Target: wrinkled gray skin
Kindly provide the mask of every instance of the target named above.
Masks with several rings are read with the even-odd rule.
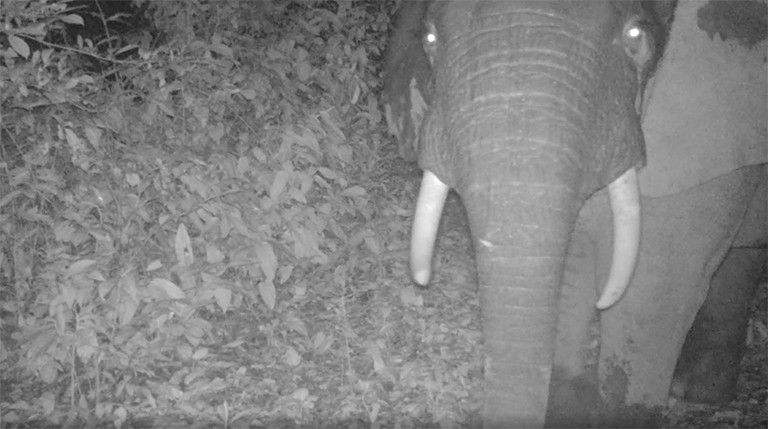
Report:
[[[428,7],[424,19],[427,29],[434,30],[438,41],[424,44],[431,72],[425,88],[435,85],[418,144],[419,165],[458,192],[467,209],[476,255],[482,312],[486,391],[483,419],[486,427],[541,427],[544,422],[554,359],[558,304],[568,242],[584,200],[629,170],[644,163],[644,146],[637,107],[638,97],[653,65],[657,42],[665,38],[656,10],[631,1],[549,2],[490,2],[461,0],[435,2]],[[404,80],[390,49],[385,90],[390,109],[398,94],[389,92],[399,86],[392,79]],[[402,108],[399,115],[389,115],[391,129],[402,125]],[[637,38],[628,37],[626,31],[637,24],[643,30]],[[421,33],[406,22],[395,32]],[[418,88],[422,73],[416,73],[407,86]],[[417,54],[408,51],[401,59],[415,58]],[[403,8],[419,9],[406,3]],[[588,422],[572,420],[568,424]]]
[[[673,9],[666,3],[656,4],[649,15],[627,1],[611,5],[594,1],[569,11],[574,4],[447,2],[426,11],[427,28],[437,30],[438,44],[424,46],[428,55],[396,70],[400,58],[418,58],[414,53],[389,50],[385,102],[390,108],[388,118],[404,154],[419,152],[419,164],[458,191],[467,209],[475,247],[483,312],[486,390],[484,417],[486,426],[540,426],[546,410],[547,425],[570,427],[593,425],[634,427],[654,425],[660,408],[666,404],[678,355],[698,309],[702,307],[681,356],[673,388],[684,399],[709,402],[729,400],[733,395],[749,300],[765,264],[766,187],[764,120],[739,124],[757,130],[747,137],[727,130],[713,143],[651,131],[649,165],[643,169],[641,252],[636,274],[624,299],[601,315],[601,348],[597,374],[586,369],[582,347],[588,340],[597,289],[604,281],[611,258],[611,218],[604,186],[623,170],[642,161],[637,117],[631,107],[653,63],[640,61],[620,35],[625,23],[637,14],[667,22]],[[748,2],[690,2],[685,3],[686,11],[714,43],[725,44],[724,51],[764,52],[764,24],[750,22],[765,6]],[[694,108],[707,98],[693,93],[689,106],[660,107],[650,116],[675,118],[682,109],[681,122],[721,124]],[[736,161],[720,161],[729,137],[754,144]],[[711,81],[697,82],[690,70],[682,78],[693,83],[678,98],[699,88],[717,87]],[[746,20],[722,23],[718,17],[734,17],[733,4],[744,5]],[[409,101],[393,104],[397,100],[430,100],[424,124],[422,108],[413,109]],[[662,40],[664,32],[651,25],[648,40]],[[715,101],[738,113],[739,108],[721,95]],[[541,8],[538,13],[514,13],[517,6]],[[397,27],[395,33],[423,34],[425,30]],[[491,250],[482,244],[489,236],[502,243]],[[759,83],[753,94],[765,94],[765,83]],[[573,41],[591,43],[596,50],[585,49]],[[397,130],[405,126],[421,127],[421,132]],[[553,29],[548,37],[535,29]],[[746,47],[731,41],[738,36]],[[716,118],[733,124],[734,118]],[[407,97],[397,92],[407,87]]]
[[[397,23],[387,47],[384,67],[387,77],[384,82],[383,95],[383,102],[389,133],[395,137],[398,142],[398,151],[401,158],[407,161],[417,161],[417,141],[426,110],[433,97],[433,82],[427,56],[422,44],[423,28],[423,19],[430,3],[426,1],[405,1],[398,10],[393,20]]]

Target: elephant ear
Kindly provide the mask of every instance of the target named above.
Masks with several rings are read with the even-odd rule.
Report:
[[[396,13],[392,35],[385,52],[384,71],[384,84],[382,100],[388,127],[388,133],[396,137],[400,157],[407,161],[416,161],[422,120],[432,96],[432,86],[430,65],[422,44],[423,22],[429,3],[422,1],[405,1]]]
[[[643,124],[647,148],[647,165],[640,173],[641,194],[654,197],[674,194],[744,166],[765,163],[768,159],[768,134],[766,98],[768,91],[768,68],[766,64],[766,23],[767,9],[764,1],[704,2],[698,0],[681,0],[677,6],[668,45],[657,71],[646,89]]]

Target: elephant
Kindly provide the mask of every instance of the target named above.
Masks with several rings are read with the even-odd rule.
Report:
[[[676,8],[668,46],[654,76],[646,89],[643,122],[648,159],[639,176],[643,224],[638,265],[627,294],[616,306],[600,313],[601,340],[598,370],[599,389],[612,425],[653,425],[669,399],[670,387],[682,399],[698,402],[721,402],[733,399],[746,326],[747,306],[766,267],[766,162],[768,155],[765,94],[768,89],[766,62],[766,2],[715,2],[681,1]],[[597,193],[583,208],[569,248],[555,362],[554,403],[567,403],[584,391],[585,380],[593,379],[577,356],[579,338],[584,339],[590,317],[588,287],[604,276],[609,237],[600,226],[611,219],[599,208],[606,196]],[[555,411],[563,422],[569,417]]]
[[[745,2],[682,0],[678,2],[436,1],[422,7],[423,15],[396,23],[395,34],[417,34],[422,39],[411,46],[422,58],[397,69],[393,60],[385,61],[385,80],[400,80],[401,84],[385,83],[385,111],[404,154],[416,153],[423,173],[411,237],[411,269],[415,283],[428,284],[438,222],[448,189],[454,188],[466,208],[476,260],[482,316],[485,391],[483,417],[484,427],[601,426],[654,426],[667,402],[679,354],[699,309],[702,329],[692,329],[690,353],[683,352],[675,379],[684,396],[730,384],[734,374],[723,374],[716,383],[696,371],[718,368],[719,353],[740,354],[731,338],[744,328],[739,317],[765,262],[768,140],[766,129],[766,47],[765,0]],[[598,365],[587,365],[584,350],[595,318],[600,328]],[[416,109],[401,100],[413,100],[414,91],[426,91],[425,104]],[[388,56],[417,59],[417,53],[389,52]],[[722,326],[722,335],[707,336],[707,326]]]
[[[639,247],[639,203],[636,169],[646,161],[639,113],[644,89],[666,38],[665,24],[672,10],[668,3],[650,4],[646,2],[476,1],[430,1],[419,20],[403,13],[393,40],[403,40],[397,34],[422,34],[423,53],[421,66],[406,65],[398,69],[394,60],[385,61],[389,78],[407,81],[410,92],[421,80],[431,85],[431,98],[422,121],[416,120],[396,104],[390,106],[390,128],[398,129],[402,124],[419,125],[418,162],[424,171],[412,234],[411,266],[416,283],[427,284],[439,215],[449,187],[456,189],[467,209],[476,255],[483,327],[485,394],[483,417],[485,427],[540,427],[544,423],[554,362],[559,300],[567,247],[582,205],[592,194],[605,187],[609,188],[615,232],[613,264],[597,308],[608,308],[620,298],[630,279]],[[411,26],[423,20],[426,32]],[[385,91],[407,85],[385,84]],[[415,70],[412,80],[402,70]],[[415,73],[430,70],[428,79]],[[420,7],[404,3],[411,12]],[[418,58],[414,52],[403,58]]]
[[[741,360],[744,353],[750,303],[760,282],[764,281],[768,256],[764,246],[742,246],[731,248],[713,277],[708,294],[687,335],[674,372],[671,394],[687,402],[722,405],[736,399],[736,390]],[[756,228],[765,228],[766,221],[764,216],[761,224],[745,223]],[[753,221],[758,220],[757,211],[751,210]],[[764,193],[760,193],[764,200],[758,204],[765,208]],[[740,231],[750,231],[743,226]]]
[[[418,134],[428,106],[432,98],[433,84],[426,54],[421,41],[421,21],[430,3],[424,1],[405,1],[398,10],[393,20],[398,23],[386,48],[384,69],[387,77],[384,82],[383,95],[383,102],[388,131],[398,142],[398,152],[401,158],[407,161],[416,161]]]

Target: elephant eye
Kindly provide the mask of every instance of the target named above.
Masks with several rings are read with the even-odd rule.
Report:
[[[425,36],[425,42],[429,44],[433,44],[437,42],[437,36],[436,34],[432,32],[428,32]]]
[[[624,27],[621,38],[622,44],[626,53],[635,63],[638,69],[642,69],[646,65],[653,55],[653,46],[650,33],[647,30],[648,27],[639,19],[635,18],[628,21]]]
[[[427,22],[425,25],[425,31],[423,37],[423,42],[424,50],[429,60],[431,66],[434,65],[434,61],[437,49],[438,39],[437,31],[435,25],[431,22]]]

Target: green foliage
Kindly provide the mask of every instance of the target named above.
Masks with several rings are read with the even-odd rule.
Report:
[[[266,315],[312,288],[339,287],[360,263],[361,252],[374,260],[383,247],[369,227],[377,215],[366,177],[378,158],[379,141],[363,131],[380,125],[381,115],[373,89],[379,84],[371,59],[379,57],[388,19],[382,5],[364,2],[194,2],[178,0],[150,2],[150,11],[167,44],[151,47],[152,34],[139,31],[134,41],[106,45],[79,37],[75,46],[59,46],[45,39],[63,23],[76,24],[83,20],[57,3],[10,1],[0,6],[6,25],[1,35],[0,96],[2,131],[0,190],[0,273],[3,315],[13,315],[12,338],[4,334],[0,352],[3,374],[19,370],[39,381],[40,396],[35,403],[15,402],[2,417],[7,422],[34,414],[56,424],[87,419],[109,420],[119,427],[127,419],[126,403],[138,403],[140,408],[168,401],[174,392],[156,390],[146,383],[174,361],[199,362],[206,357],[216,329],[206,316],[246,310]],[[327,350],[333,340],[320,336],[312,340],[316,351]],[[355,259],[339,271],[339,261],[352,255]],[[312,400],[300,391],[296,400]],[[93,72],[94,60],[103,66]]]

